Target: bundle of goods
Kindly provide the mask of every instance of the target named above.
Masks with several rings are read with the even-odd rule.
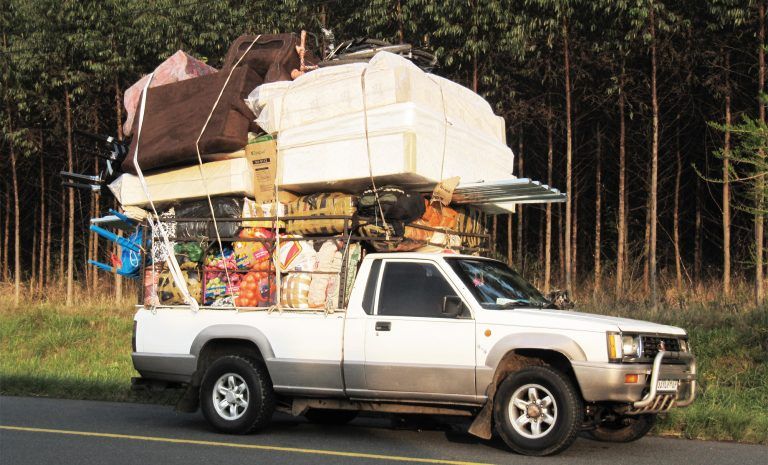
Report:
[[[176,241],[192,241],[204,238],[217,240],[217,231],[219,238],[232,238],[237,236],[240,226],[238,221],[226,221],[230,219],[239,219],[242,211],[242,199],[230,197],[211,198],[211,204],[206,200],[184,201],[164,212],[166,221],[174,226],[174,236]],[[214,226],[213,218],[217,220]]]
[[[287,273],[282,279],[281,296],[281,304],[286,307],[297,309],[321,309],[332,311],[340,306],[342,270],[353,270],[351,275],[345,277],[347,284],[344,288],[344,301],[351,290],[349,282],[354,279],[354,273],[361,258],[360,243],[347,243],[335,240],[297,240],[287,242],[279,248],[281,265]]]
[[[195,304],[218,307],[276,307],[330,312],[344,306],[364,250],[437,252],[480,247],[486,233],[484,215],[476,210],[428,201],[423,192],[456,175],[465,183],[509,178],[514,158],[505,141],[505,125],[483,98],[460,85],[425,72],[403,56],[369,47],[351,50],[331,66],[317,68],[318,60],[305,49],[304,35],[276,34],[239,37],[230,47],[219,71],[180,51],[126,91],[126,133],[134,135],[120,175],[109,186],[127,214],[153,227],[143,240],[153,242],[144,263],[145,305]],[[350,57],[364,62],[339,64]]]
[[[296,216],[317,217],[309,219],[289,220],[286,225],[286,231],[293,234],[314,235],[332,235],[341,233],[352,226],[346,218],[328,218],[335,216],[344,216],[351,217],[355,215],[356,209],[356,202],[353,196],[341,193],[317,193],[300,197],[288,205],[288,216]]]
[[[275,35],[241,36],[231,45],[220,72],[198,71],[193,79],[179,80],[154,87],[150,86],[147,91],[142,134],[133,139],[129,153],[122,165],[123,171],[136,174],[134,163],[139,140],[138,163],[143,171],[198,163],[198,148],[203,161],[217,160],[217,154],[235,151],[246,145],[249,129],[256,129],[252,112],[243,101],[258,84],[290,79],[292,70],[302,67],[303,62],[314,64],[317,60],[306,51],[300,55],[296,49],[299,44],[296,34],[273,34]],[[155,70],[159,77],[163,77],[162,69]],[[185,66],[184,62],[172,65],[178,67]]]
[[[487,102],[472,91],[445,79],[425,73],[405,58],[381,51],[368,62],[322,68],[308,73],[289,83],[262,84],[249,95],[248,103],[257,115],[257,122],[265,132],[276,135],[279,155],[277,182],[285,189],[301,193],[310,193],[329,189],[358,191],[368,186],[372,175],[380,184],[395,183],[402,185],[433,185],[446,177],[461,176],[463,182],[491,181],[510,177],[513,167],[513,154],[506,145],[503,119],[495,115]]]

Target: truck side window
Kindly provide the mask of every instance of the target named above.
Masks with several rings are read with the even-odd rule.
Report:
[[[439,271],[435,265],[429,263],[403,262],[388,262],[385,266],[380,287],[378,315],[389,316],[403,316],[441,318],[444,297],[457,295],[453,289]]]
[[[362,307],[366,314],[371,315],[373,314],[374,300],[376,288],[376,285],[378,281],[381,264],[381,260],[378,259],[373,261],[367,280],[362,302]]]

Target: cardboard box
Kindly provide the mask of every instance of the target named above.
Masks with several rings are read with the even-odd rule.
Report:
[[[277,153],[277,142],[270,136],[263,136],[245,147],[245,156],[253,173],[254,199],[261,204],[271,202],[275,199],[275,188]]]

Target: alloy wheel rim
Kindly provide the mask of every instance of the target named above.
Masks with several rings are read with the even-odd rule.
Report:
[[[212,396],[214,409],[221,418],[231,421],[241,418],[247,410],[249,403],[249,389],[244,379],[239,375],[235,373],[226,373],[219,378],[214,385]]]
[[[513,394],[510,399],[508,410],[510,421],[514,430],[523,437],[531,439],[538,439],[544,437],[552,431],[556,423],[558,414],[558,408],[554,397],[549,390],[538,384],[527,384],[518,388]]]

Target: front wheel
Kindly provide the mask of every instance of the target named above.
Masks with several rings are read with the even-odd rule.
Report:
[[[264,366],[252,360],[238,356],[225,356],[212,363],[205,373],[200,390],[201,408],[205,417],[212,426],[222,432],[233,434],[246,434],[266,426],[270,420],[275,409],[276,401],[269,376]]]
[[[651,430],[655,423],[656,415],[652,414],[644,414],[646,415],[628,416],[618,416],[606,419],[596,426],[597,427],[587,433],[593,439],[604,442],[623,443],[635,441],[645,436]]]
[[[535,366],[508,375],[500,385],[495,396],[494,407],[494,419],[497,432],[507,445],[515,452],[526,455],[539,456],[553,455],[563,451],[573,443],[579,431],[583,417],[583,404],[573,383],[561,373],[549,367]]]

